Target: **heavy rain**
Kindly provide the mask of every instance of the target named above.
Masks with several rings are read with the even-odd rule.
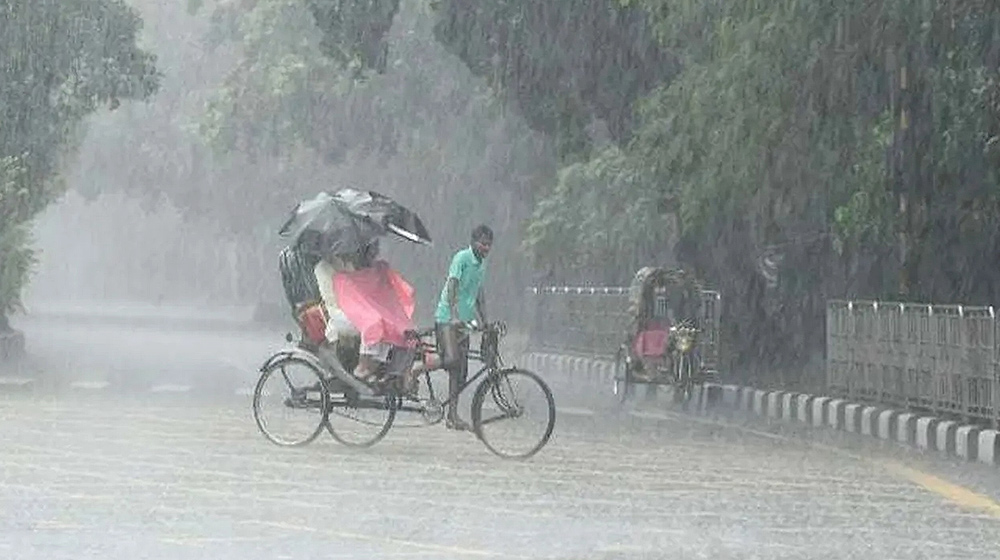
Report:
[[[0,0],[0,557],[15,560],[423,558],[621,559],[1000,558],[1000,188],[1000,3],[982,0],[789,2],[666,0]]]

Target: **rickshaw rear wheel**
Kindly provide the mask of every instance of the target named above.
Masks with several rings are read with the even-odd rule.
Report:
[[[278,355],[262,369],[254,391],[252,405],[253,417],[260,432],[270,441],[276,445],[286,447],[298,447],[306,445],[315,440],[321,432],[329,412],[329,394],[322,372],[308,361],[300,357],[289,355]],[[269,421],[269,415],[265,410],[265,401],[269,401],[272,396],[280,411],[300,411],[304,413],[306,429],[290,437],[284,437]],[[303,374],[301,379],[293,381],[288,371],[293,367],[300,368]],[[269,390],[267,383],[273,378],[276,380],[275,387]]]
[[[395,420],[400,400],[396,392],[390,389],[384,394],[367,397],[359,395],[349,389],[336,395],[331,394],[324,425],[327,431],[334,440],[343,445],[355,448],[367,448],[372,447],[387,435]],[[334,420],[345,419],[344,425],[334,426]],[[371,418],[361,416],[363,412],[372,413]]]

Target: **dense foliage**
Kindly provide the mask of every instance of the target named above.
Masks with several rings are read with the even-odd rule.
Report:
[[[276,265],[278,227],[296,200],[349,185],[375,189],[392,195],[418,211],[430,228],[436,245],[428,250],[394,242],[383,244],[388,255],[418,287],[421,314],[430,310],[451,252],[467,242],[470,230],[479,222],[489,221],[499,234],[495,256],[500,263],[491,279],[494,298],[509,298],[529,280],[520,276],[527,268],[519,247],[519,230],[531,211],[532,194],[553,172],[553,158],[546,139],[496,101],[491,91],[433,37],[435,16],[430,6],[421,2],[401,2],[390,29],[381,39],[388,48],[384,69],[330,56],[310,3],[299,0],[209,0],[178,5],[135,0],[150,24],[147,39],[163,55],[158,64],[166,75],[160,92],[151,103],[95,119],[72,180],[79,190],[93,196],[118,190],[137,196],[163,216],[150,220],[149,231],[159,231],[177,209],[191,225],[185,235],[146,241],[160,254],[176,255],[156,261],[180,269],[199,265],[212,250],[181,246],[195,237],[237,254],[218,263],[218,271],[199,269],[162,288],[164,276],[150,271],[149,289],[163,290],[163,298],[211,297],[246,304],[282,300]],[[120,288],[120,297],[136,297],[140,285],[132,279]]]
[[[735,360],[745,365],[792,366],[822,347],[823,307],[827,298],[853,296],[995,304],[1000,275],[987,265],[998,257],[998,127],[1000,123],[1000,5],[982,0],[915,2],[900,0],[846,0],[842,2],[683,0],[595,0],[587,2],[440,1],[436,35],[478,75],[486,77],[504,100],[512,100],[532,125],[554,137],[567,166],[541,195],[526,240],[538,266],[559,268],[555,275],[596,278],[611,254],[620,257],[650,242],[668,244],[672,227],[678,234],[677,257],[725,294],[726,338]],[[596,117],[605,122],[616,145],[595,150],[581,132]]]
[[[769,365],[799,358],[803,350],[822,347],[823,305],[829,297],[883,297],[973,303],[995,303],[999,276],[976,261],[998,256],[997,233],[997,142],[1000,50],[1000,7],[992,3],[956,1],[928,3],[858,0],[830,4],[799,2],[694,3],[652,0],[643,3],[657,21],[657,33],[665,45],[684,53],[685,71],[643,102],[641,130],[629,148],[634,160],[668,196],[678,197],[684,259],[724,290],[728,301],[731,336],[742,362]],[[762,259],[774,252],[781,257],[776,284],[760,273]]]
[[[146,99],[157,90],[159,76],[154,65],[154,56],[138,48],[136,37],[141,25],[139,16],[119,0],[15,0],[0,4],[0,317],[19,308],[22,290],[29,277],[35,256],[30,246],[29,227],[32,219],[63,193],[65,183],[59,179],[60,166],[79,140],[80,125],[84,118],[103,107],[116,108],[124,99]]]
[[[286,189],[262,180],[242,187],[253,193],[254,212],[240,213],[274,229],[296,199],[349,185],[375,189],[397,198],[424,216],[436,243],[431,251],[387,243],[395,264],[405,270],[422,295],[421,311],[429,311],[451,252],[468,241],[469,232],[479,221],[489,221],[501,235],[496,258],[516,265],[520,223],[530,215],[531,193],[549,172],[550,157],[543,140],[520,121],[505,114],[490,92],[433,38],[434,13],[422,2],[401,3],[392,31],[379,36],[389,48],[384,68],[330,55],[330,23],[311,24],[312,3],[295,0],[262,0],[235,15],[227,40],[239,45],[240,59],[213,97],[200,129],[203,138],[222,156],[281,162]],[[503,266],[496,270],[496,296],[525,282],[518,275],[525,266]],[[341,52],[354,52],[350,42],[344,44]],[[261,272],[274,275],[273,266]]]
[[[998,177],[1000,166],[1000,5],[982,0],[847,0],[831,3],[796,0],[587,0],[583,2],[510,0],[190,0],[190,8],[212,24],[182,72],[209,59],[227,61],[221,81],[189,100],[178,92],[177,103],[208,108],[195,127],[170,124],[175,140],[164,143],[152,124],[143,142],[158,138],[165,168],[143,180],[164,182],[163,193],[190,216],[218,217],[228,231],[262,247],[264,231],[296,198],[344,183],[375,185],[430,215],[443,244],[429,264],[407,254],[425,290],[436,284],[445,255],[480,218],[521,234],[524,252],[544,281],[624,284],[640,265],[678,262],[723,292],[726,350],[740,367],[795,370],[823,347],[823,308],[829,297],[872,297],[996,304],[1000,275],[990,264],[1000,256]],[[505,267],[507,286],[528,281]],[[267,252],[258,260],[261,273],[269,273]],[[240,207],[217,211],[236,195]],[[519,258],[511,247],[502,258]]]
[[[641,9],[615,5],[605,0],[586,0],[582,2],[539,2],[528,0],[503,0],[492,2],[444,0],[437,4],[436,37],[464,62],[475,75],[484,78],[499,91],[504,99],[513,103],[533,127],[552,136],[564,160],[587,154],[593,146],[587,128],[598,118],[616,142],[626,141],[634,125],[634,104],[638,99],[675,74],[678,69],[676,58],[659,46]]]

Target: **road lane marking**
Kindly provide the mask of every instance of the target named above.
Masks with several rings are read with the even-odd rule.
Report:
[[[17,489],[26,492],[31,492],[42,493],[44,498],[57,498],[63,500],[72,500],[92,502],[113,502],[122,500],[119,496],[96,495],[76,493],[49,486],[42,488],[20,484],[4,482],[2,486],[4,488]]]
[[[32,525],[35,530],[58,531],[79,531],[90,528],[88,526],[77,523],[70,523],[52,520],[42,520],[34,522]]]
[[[332,537],[373,542],[420,549],[428,551],[477,556],[503,558],[525,558],[521,556],[517,556],[496,552],[462,547],[433,544],[351,532],[316,528],[302,525],[280,522],[249,520],[242,523],[258,525],[294,531],[312,533]]]
[[[162,385],[158,385],[151,388],[150,392],[156,393],[163,392],[186,392],[190,391],[192,387],[189,385],[164,384]]]
[[[0,386],[24,386],[32,383],[33,379],[25,377],[0,377]]]
[[[569,407],[557,407],[557,414],[563,414],[581,416],[593,416],[596,414],[593,410],[581,408]]]
[[[106,381],[76,381],[70,384],[71,388],[81,389],[98,390],[103,389],[109,386],[109,383]]]
[[[616,544],[597,548],[594,552],[613,554],[641,553],[650,554],[655,553],[659,551],[658,547],[654,546],[646,546],[623,544]],[[684,530],[669,530],[667,534],[679,536],[690,534],[690,531]],[[660,534],[665,531],[656,530],[655,533]]]
[[[894,461],[878,461],[880,465],[899,476],[905,478],[929,491],[939,495],[954,503],[969,509],[981,510],[996,518],[1000,518],[1000,504],[988,497],[930,474],[911,468]]]
[[[203,544],[221,543],[252,542],[257,542],[269,539],[268,537],[260,536],[239,536],[217,537],[208,537],[186,536],[181,535],[177,536],[169,536],[159,537],[158,540],[163,543],[188,546],[195,546]]]
[[[862,462],[876,465],[898,477],[908,481],[963,508],[984,511],[992,517],[1000,519],[1000,505],[995,500],[964,487],[947,481],[934,475],[906,466],[894,461],[868,458],[837,447],[791,438],[722,421],[692,417],[678,413],[667,413],[661,419],[668,419],[667,415],[680,419],[686,419],[699,423],[733,428],[757,436],[773,440],[803,445]]]
[[[664,420],[669,420],[677,418],[681,418],[680,416],[676,417],[667,414],[654,412],[635,410],[629,411],[630,415],[641,419]]]

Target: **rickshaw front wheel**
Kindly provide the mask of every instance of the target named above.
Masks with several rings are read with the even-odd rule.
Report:
[[[687,402],[691,397],[694,381],[692,377],[693,373],[691,359],[688,354],[678,354],[675,359],[675,367],[676,374],[673,385],[673,403],[680,404]]]
[[[616,354],[615,367],[612,381],[613,383],[613,394],[617,396],[619,403],[624,403],[627,399],[630,391],[631,373],[631,361],[628,356],[626,348],[622,345]]]

